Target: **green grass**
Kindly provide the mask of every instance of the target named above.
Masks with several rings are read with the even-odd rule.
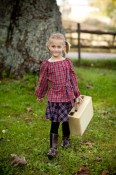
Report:
[[[81,66],[85,67],[102,68],[111,69],[115,70],[116,68],[116,58],[111,58],[113,59],[108,59],[104,60],[104,59],[97,60],[93,60],[89,59],[91,60],[87,59],[86,61],[86,59],[82,59],[81,62]],[[78,61],[75,59],[73,59],[73,62],[76,67],[78,65]]]
[[[26,75],[19,80],[5,78],[1,80],[0,85],[0,155],[0,174],[3,175],[75,175],[79,170],[82,165],[86,165],[89,170],[90,175],[102,175],[103,170],[107,170],[110,175],[116,174],[116,162],[115,164],[116,156],[116,131],[115,119],[116,113],[116,71],[111,69],[104,69],[89,67],[82,67],[76,68],[75,66],[75,71],[78,76],[79,87],[81,91],[81,94],[89,95],[93,98],[94,115],[88,127],[83,136],[71,136],[71,147],[65,150],[61,148],[61,126],[59,132],[59,148],[57,156],[54,160],[49,161],[46,155],[48,151],[49,147],[49,136],[50,122],[44,118],[45,109],[47,101],[45,97],[43,103],[38,103],[34,94],[34,91],[37,84],[37,79],[38,79],[36,75]],[[27,161],[27,165],[23,167],[13,167],[10,163],[11,159],[10,154],[14,153],[20,156],[25,157]],[[81,144],[89,141],[93,145],[89,147],[85,144]],[[97,157],[101,157],[101,161],[96,160]],[[5,133],[2,132],[5,130]],[[86,87],[90,86],[90,88]]]

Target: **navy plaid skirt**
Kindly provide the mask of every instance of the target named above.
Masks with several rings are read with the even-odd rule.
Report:
[[[46,111],[46,115],[45,113],[46,119],[52,120],[50,121],[54,122],[63,122],[68,121],[68,115],[72,108],[72,106],[71,102],[49,102],[49,100],[47,106]]]

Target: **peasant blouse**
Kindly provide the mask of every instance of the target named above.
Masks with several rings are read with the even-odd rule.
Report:
[[[75,72],[74,73],[73,65],[70,59],[66,58],[65,59],[65,60],[53,62],[49,62],[48,60],[43,61],[43,62],[40,69],[40,76],[38,85],[35,92],[35,95],[40,99],[44,97],[47,92],[48,97],[48,101],[53,102],[68,102],[73,100],[79,96],[80,94],[79,87],[78,89],[78,84]]]

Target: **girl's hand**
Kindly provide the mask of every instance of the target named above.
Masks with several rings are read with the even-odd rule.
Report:
[[[76,103],[78,104],[82,103],[83,99],[80,95],[77,99],[76,97]]]

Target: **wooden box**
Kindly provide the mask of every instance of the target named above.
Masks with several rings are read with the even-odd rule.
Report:
[[[75,107],[73,108],[69,114],[69,121],[70,131],[72,135],[75,135],[82,136],[88,125],[93,116],[93,112],[92,99],[90,96],[84,96],[83,94],[82,99],[83,97],[83,102],[79,105],[77,107],[77,111],[75,111]]]

